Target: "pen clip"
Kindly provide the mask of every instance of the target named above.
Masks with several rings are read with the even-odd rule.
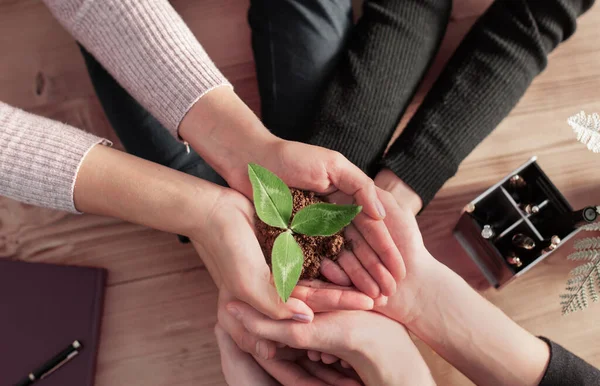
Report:
[[[72,351],[66,358],[60,362],[55,366],[45,373],[39,378],[40,380],[44,379],[49,376],[67,363],[80,353],[78,352],[80,351]]]

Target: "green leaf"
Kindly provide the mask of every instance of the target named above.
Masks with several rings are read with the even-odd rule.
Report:
[[[291,229],[295,232],[310,236],[330,236],[340,231],[352,221],[356,216],[361,211],[362,207],[354,205],[339,205],[327,203],[317,203],[306,207],[297,212],[292,221]]]
[[[282,300],[286,303],[301,275],[304,259],[303,252],[290,231],[287,231],[280,234],[275,240],[272,251],[272,270],[277,291]]]
[[[292,211],[293,201],[291,193],[287,185],[278,177],[267,169],[255,164],[248,164],[248,171],[253,190],[254,205],[258,216],[264,223],[277,228],[287,229],[290,219]]]

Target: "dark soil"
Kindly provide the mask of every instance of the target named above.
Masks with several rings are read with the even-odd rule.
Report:
[[[341,232],[332,236],[323,237],[317,236],[310,236],[295,234],[294,237],[301,247],[303,251],[305,259],[301,279],[313,279],[319,277],[319,270],[322,259],[327,258],[335,260],[345,244],[345,240]],[[271,265],[271,253],[274,242],[276,238],[283,230],[278,228],[272,227],[264,223],[256,216],[257,237],[269,266]],[[324,201],[312,192],[291,188],[293,199],[293,215],[306,206]]]

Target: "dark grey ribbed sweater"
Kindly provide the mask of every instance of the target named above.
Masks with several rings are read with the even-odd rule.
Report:
[[[575,31],[577,17],[590,8],[595,0],[497,0],[477,22],[462,43],[406,128],[384,158],[383,153],[397,125],[417,87],[444,32],[451,6],[451,0],[374,0],[366,2],[364,13],[334,74],[325,88],[309,142],[339,151],[372,176],[382,166],[391,169],[421,197],[426,206],[445,182],[455,174],[460,163],[502,120],[518,102],[532,81],[546,67],[548,54]]]

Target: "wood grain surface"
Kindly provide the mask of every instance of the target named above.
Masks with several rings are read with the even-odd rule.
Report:
[[[0,258],[106,267],[110,272],[99,357],[97,386],[144,385],[224,385],[213,329],[216,318],[216,289],[201,261],[190,246],[179,244],[174,236],[112,219],[89,215],[76,216],[24,205],[0,197]],[[464,205],[533,155],[537,155],[541,166],[575,207],[600,202],[600,155],[592,154],[576,141],[565,120],[580,110],[600,112],[600,7],[596,6],[581,19],[578,32],[552,55],[547,70],[536,80],[513,112],[464,162],[455,177],[448,182],[419,219],[427,246],[435,256],[460,274],[486,297],[532,333],[552,338],[596,366],[600,366],[600,323],[600,305],[593,305],[585,312],[561,318],[558,298],[572,264],[565,260],[568,245],[500,292],[486,287],[483,278],[452,237],[451,232]],[[57,119],[117,141],[97,101],[76,44],[38,0],[0,0],[0,100],[42,115]],[[173,4],[245,101],[258,112],[259,102],[246,16],[248,0],[175,0]],[[407,115],[412,113],[452,52],[486,5],[476,0],[456,0],[451,23],[442,50]],[[417,342],[440,385],[469,385],[469,381],[424,345]]]

